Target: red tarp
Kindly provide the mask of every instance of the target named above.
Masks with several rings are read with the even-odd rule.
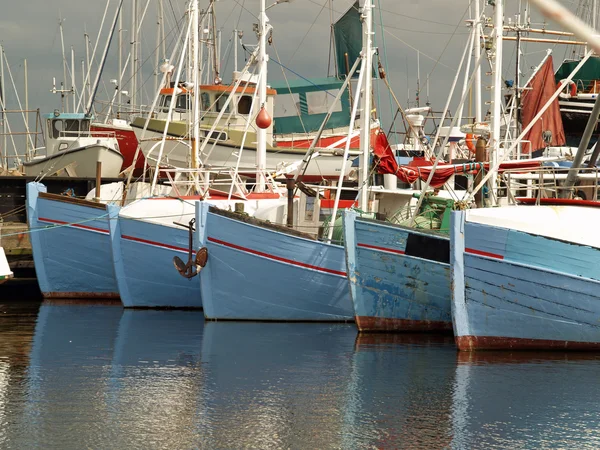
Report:
[[[556,86],[555,77],[553,71],[553,63],[551,55],[534,76],[523,92],[521,99],[521,118],[523,129],[527,126],[550,98],[556,90]],[[527,153],[544,148],[548,145],[542,140],[542,132],[548,130],[552,132],[552,139],[549,145],[554,146],[559,146],[564,145],[566,141],[559,107],[558,98],[556,98],[530,130],[524,138],[525,141],[531,141],[530,145],[526,142],[522,144],[523,152]]]
[[[411,184],[420,179],[426,182],[431,172],[433,166],[398,166],[390,145],[384,133],[380,130],[375,136],[373,140],[373,151],[378,174],[394,174],[402,181],[406,183]],[[449,180],[452,175],[456,174],[471,173],[476,172],[482,168],[489,171],[489,163],[463,163],[465,164],[448,165],[450,164],[438,165],[430,183],[431,187],[436,188],[443,186]],[[524,160],[519,161],[512,161],[504,163],[500,166],[500,171],[510,169],[531,169],[540,165],[539,161]]]

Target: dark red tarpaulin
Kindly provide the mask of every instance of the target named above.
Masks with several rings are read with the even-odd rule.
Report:
[[[556,90],[556,83],[553,68],[553,61],[551,55],[534,76],[523,92],[521,99],[521,120],[523,128],[529,125],[532,120],[554,93]],[[552,132],[552,139],[549,146],[559,146],[564,145],[566,141],[557,97],[524,137],[524,141],[530,141],[531,144],[524,142],[522,146],[523,152],[527,153],[544,148],[547,145],[542,138],[542,132],[548,130]]]

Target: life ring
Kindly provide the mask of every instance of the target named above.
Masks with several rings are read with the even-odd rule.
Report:
[[[565,85],[563,89],[563,93],[566,94],[570,95],[572,97],[576,97],[577,95],[577,86],[575,82],[571,80],[565,84]],[[566,79],[564,79],[559,82],[562,83],[566,81]]]
[[[474,134],[468,133],[467,133],[465,137],[465,143],[468,149],[471,153],[475,153],[476,151],[476,144],[477,138]]]

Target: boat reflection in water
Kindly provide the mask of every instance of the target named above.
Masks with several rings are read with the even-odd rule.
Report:
[[[150,310],[124,310],[120,320],[107,390],[108,406],[111,413],[111,431],[113,435],[112,448],[196,448],[198,439],[197,416],[201,409],[203,378],[200,359],[204,320],[202,311]]]
[[[339,442],[345,426],[345,388],[349,376],[356,330],[355,324],[305,323],[206,322],[201,356],[206,367],[206,416],[202,424],[201,448],[329,448]]]
[[[357,336],[347,391],[346,432],[343,438],[342,448],[446,448],[451,440],[450,412],[452,405],[452,379],[457,358],[452,336],[415,334],[386,334],[362,333]]]
[[[45,303],[40,306],[31,350],[27,381],[26,404],[24,410],[24,420],[15,428],[16,434],[11,443],[15,448],[30,448],[33,442],[48,448],[71,448],[75,442],[81,448],[92,448],[104,440],[104,426],[109,416],[106,399],[106,382],[112,359],[116,334],[122,312],[121,304],[104,305],[74,304],[70,301]]]
[[[551,352],[459,352],[454,385],[454,397],[452,411],[453,433],[452,448],[600,448],[600,443],[600,385],[597,380],[600,369],[600,355],[591,353]]]

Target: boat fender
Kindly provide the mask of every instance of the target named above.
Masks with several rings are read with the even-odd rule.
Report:
[[[468,149],[471,153],[475,153],[476,149],[476,142],[478,138],[473,134],[469,133],[467,133],[465,137],[465,143]]]

